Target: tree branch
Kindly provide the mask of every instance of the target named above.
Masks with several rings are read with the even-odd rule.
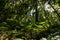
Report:
[[[60,17],[59,13],[57,11],[54,7],[53,5],[52,7],[51,0],[49,0],[48,3],[54,10],[55,12],[58,16],[59,17]]]

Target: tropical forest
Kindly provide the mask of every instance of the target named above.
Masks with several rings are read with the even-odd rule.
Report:
[[[60,40],[60,0],[0,0],[0,40]]]

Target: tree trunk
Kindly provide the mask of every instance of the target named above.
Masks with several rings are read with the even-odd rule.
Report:
[[[38,4],[38,0],[36,0],[35,9],[36,13],[35,11],[35,22],[38,22],[38,9],[37,8]]]

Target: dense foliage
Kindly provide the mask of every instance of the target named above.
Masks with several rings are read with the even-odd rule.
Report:
[[[23,40],[33,40],[31,39],[36,40],[41,40],[39,39],[44,40],[42,39],[43,37],[48,39],[45,40],[56,40],[51,38],[53,37],[57,34],[58,36],[60,32],[60,0],[0,0],[0,39],[3,40],[20,40],[18,39]]]

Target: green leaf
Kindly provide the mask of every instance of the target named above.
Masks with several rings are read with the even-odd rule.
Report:
[[[20,38],[14,38],[16,39],[12,39],[15,40],[25,40]]]

